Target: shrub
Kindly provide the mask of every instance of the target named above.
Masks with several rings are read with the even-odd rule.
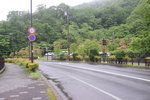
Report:
[[[129,60],[131,59],[127,56],[126,56],[124,57],[123,58],[123,59],[128,60]]]
[[[63,53],[61,54],[60,55],[60,60],[66,60],[67,56]]]
[[[82,56],[81,55],[77,55],[76,57],[77,61],[81,61],[82,60]]]
[[[31,62],[27,59],[19,58],[16,58],[12,59],[5,59],[5,62],[10,63],[14,63],[20,66],[26,67],[27,68],[31,71],[34,71],[40,66],[36,63],[29,63]]]
[[[116,59],[116,56],[114,55],[112,55],[107,58]]]
[[[150,60],[150,57],[149,57],[144,58]]]
[[[90,61],[94,62],[95,60],[95,56],[98,56],[99,55],[97,50],[96,49],[92,49],[91,51],[90,49],[90,54],[89,55]]]
[[[123,58],[124,58],[126,54],[125,51],[121,50],[116,50],[118,51],[115,51],[116,58],[119,64],[122,64],[123,60]]]
[[[14,59],[5,59],[5,62],[8,63],[14,63]]]
[[[78,53],[73,53],[72,56],[73,56],[73,60],[76,61],[77,59]]]
[[[97,63],[99,61],[101,57],[99,56],[94,56],[94,59]]]
[[[29,70],[34,72],[37,68],[38,70],[39,64],[35,63],[34,63],[28,63],[27,67]]]

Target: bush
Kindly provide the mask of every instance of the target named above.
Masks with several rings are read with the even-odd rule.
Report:
[[[112,59],[116,59],[116,56],[114,55],[109,56],[108,58]]]
[[[99,56],[94,56],[94,59],[97,63],[99,61],[101,57]]]
[[[76,61],[77,59],[78,53],[73,53],[72,56],[73,56],[73,60]]]
[[[61,54],[60,55],[60,60],[66,60],[67,58],[67,56],[63,53]]]
[[[124,58],[126,54],[125,51],[121,50],[117,50],[116,52],[115,50],[115,55],[117,60],[119,64],[122,64],[123,62],[123,58]]]
[[[150,60],[150,57],[146,57],[145,59]]]
[[[5,59],[5,62],[8,63],[14,63],[14,59]]]
[[[31,71],[34,71],[40,66],[36,63],[29,63],[31,62],[27,59],[19,58],[16,58],[12,59],[5,59],[5,62],[10,63],[14,63],[20,66],[26,67],[27,68]]]
[[[90,54],[89,55],[90,61],[95,62],[95,56],[98,56],[99,54],[97,50],[96,49],[92,49],[91,51],[90,49]]]
[[[76,58],[77,61],[81,61],[82,60],[82,56],[81,55],[77,55]]]
[[[29,70],[34,72],[34,70],[35,72],[37,68],[38,70],[39,64],[35,63],[28,63],[27,67]]]

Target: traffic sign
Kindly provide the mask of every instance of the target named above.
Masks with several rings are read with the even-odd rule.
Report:
[[[36,36],[33,34],[32,34],[28,36],[28,38],[30,42],[34,42],[36,40]]]
[[[28,31],[31,35],[32,34],[36,33],[36,29],[33,27],[29,27]]]

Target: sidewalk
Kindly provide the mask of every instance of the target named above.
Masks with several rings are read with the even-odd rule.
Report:
[[[42,80],[34,80],[30,79],[28,74],[26,74],[22,68],[17,65],[13,64],[10,64],[6,63],[5,66],[6,66],[6,70],[1,74],[0,75],[0,100],[49,100],[49,98],[46,92],[46,90],[48,87],[44,81]]]

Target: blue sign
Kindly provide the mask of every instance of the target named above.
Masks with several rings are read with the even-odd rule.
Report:
[[[32,42],[36,40],[36,36],[32,34],[28,36],[29,41]]]

